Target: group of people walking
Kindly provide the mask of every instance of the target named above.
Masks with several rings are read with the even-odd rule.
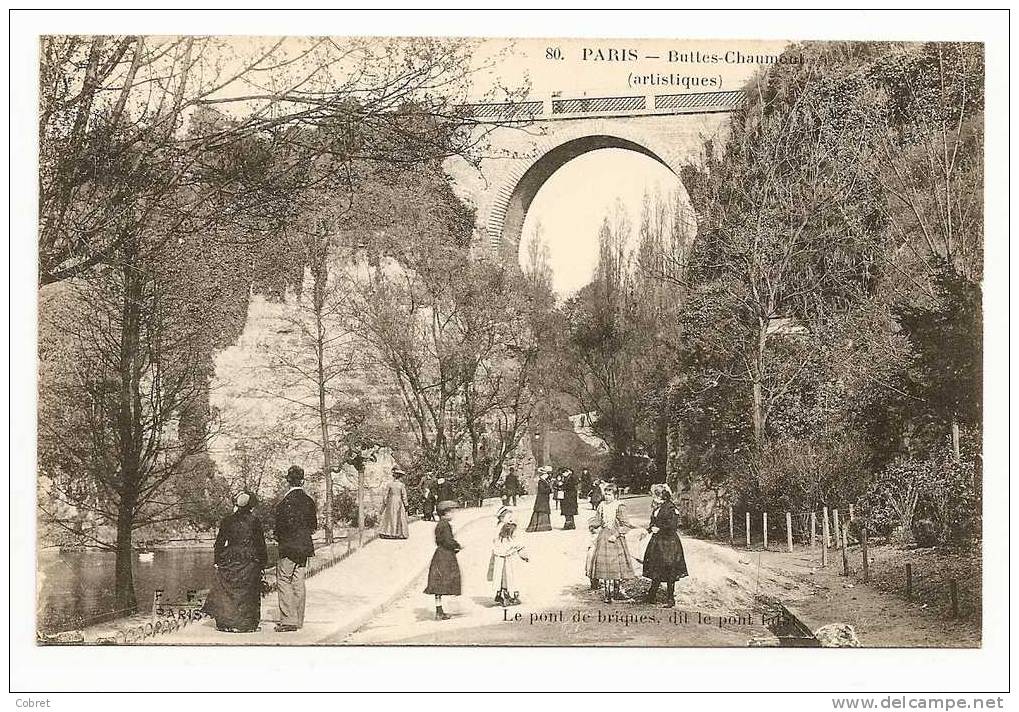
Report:
[[[530,533],[552,531],[551,516],[553,496],[564,519],[563,530],[575,530],[578,511],[578,490],[587,490],[594,513],[588,525],[591,536],[584,568],[593,589],[602,590],[605,602],[630,598],[622,588],[622,582],[637,575],[625,533],[635,528],[614,484],[592,482],[586,469],[580,477],[567,467],[554,476],[551,466],[540,467],[533,510],[526,531]],[[235,511],[222,521],[214,547],[215,577],[203,610],[214,617],[219,631],[248,632],[258,630],[261,614],[261,595],[267,590],[261,575],[269,560],[262,524],[252,511],[258,503],[255,494],[243,491],[235,500]],[[289,488],[274,509],[274,532],[280,548],[276,569],[279,616],[276,632],[297,632],[304,624],[306,594],[305,579],[308,559],[314,555],[313,533],[318,527],[315,501],[303,489],[304,471],[294,464],[285,475]],[[641,535],[643,576],[652,582],[644,603],[655,603],[662,582],[666,585],[665,606],[675,606],[675,582],[689,574],[678,532],[679,516],[667,484],[653,485],[650,523]],[[436,547],[430,563],[425,593],[435,597],[435,619],[448,620],[441,597],[461,595],[462,581],[457,555],[462,548],[454,536],[451,521],[457,505],[442,478],[423,482],[422,513],[427,521],[438,515],[434,533]],[[495,593],[495,603],[505,606],[521,604],[519,564],[531,560],[526,547],[518,540],[516,516],[513,507],[519,486],[517,482],[513,495],[504,495],[504,505],[498,510],[487,577]],[[403,469],[393,468],[393,480],[387,485],[379,520],[379,537],[405,540],[409,535],[408,501]]]
[[[215,618],[217,629],[227,632],[245,633],[258,630],[261,617],[261,596],[264,590],[262,572],[268,562],[267,550],[262,524],[252,511],[258,505],[255,493],[243,492],[236,497],[234,511],[221,522],[214,546],[215,577],[202,610]],[[295,632],[304,624],[306,595],[305,578],[308,559],[315,553],[311,535],[318,527],[315,501],[303,490],[304,470],[295,465],[289,468],[286,478],[289,488],[277,503],[274,512],[274,531],[279,547],[279,557],[276,565],[279,617],[275,630],[279,632]]]
[[[642,563],[642,576],[651,580],[649,590],[641,602],[655,605],[662,583],[666,586],[665,607],[675,607],[675,582],[689,575],[679,531],[679,516],[671,490],[665,483],[651,487],[652,507],[649,524],[639,537],[643,553],[636,558],[631,554],[626,536],[629,530],[636,528],[630,521],[625,504],[619,500],[617,487],[611,483],[593,483],[589,497],[595,512],[589,523],[591,538],[585,563],[585,571],[593,589],[602,589],[605,603],[630,599],[622,587],[623,581],[637,577],[634,559]],[[526,547],[516,539],[517,525],[513,509],[505,504],[497,512],[496,534],[493,540],[487,577],[495,592],[495,602],[504,606],[520,605],[518,565],[530,560]],[[445,502],[440,505],[441,519],[435,530],[436,549],[431,562],[425,593],[435,595],[435,620],[449,620],[443,608],[442,597],[461,594],[461,573],[456,557],[461,548],[454,538],[450,521],[455,502]],[[555,490],[551,467],[541,467],[539,473],[533,510],[526,531],[532,533],[551,531],[551,499]],[[563,530],[574,529],[578,508],[577,488],[583,478],[578,479],[571,470],[565,467],[556,480],[562,492],[559,509],[565,519]]]

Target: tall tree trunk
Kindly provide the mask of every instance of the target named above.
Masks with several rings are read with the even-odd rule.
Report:
[[[668,438],[669,412],[668,393],[667,388],[662,395],[660,408],[656,418],[655,439],[655,465],[658,482],[667,482],[668,452]]]
[[[117,527],[115,575],[115,593],[118,609],[134,609],[137,604],[134,590],[132,536],[140,483],[140,432],[136,426],[141,417],[139,348],[141,323],[140,311],[143,294],[142,278],[130,263],[122,269],[123,281],[121,312],[120,357],[118,367],[120,377],[118,419],[119,458],[120,478],[117,489],[119,495]]]
[[[752,417],[755,449],[759,451],[763,445],[765,418],[763,396],[763,386],[765,354],[768,320],[761,320],[759,328],[758,339],[755,355],[754,369],[752,374],[753,386]]]
[[[326,340],[325,327],[323,320],[328,273],[324,265],[325,253],[324,248],[318,258],[322,261],[313,272],[314,286],[314,307],[316,326],[316,337],[318,408],[319,411],[323,458],[323,475],[325,492],[324,501],[324,520],[325,542],[330,546],[333,542],[333,487],[331,467],[331,447],[329,438],[328,415],[326,397],[325,348]]]
[[[333,490],[331,458],[331,448],[329,440],[329,434],[325,396],[325,388],[322,378],[322,368],[320,359],[319,370],[319,409],[323,456],[323,467],[325,494],[324,515],[325,544],[333,544]]]
[[[137,603],[133,578],[133,562],[134,554],[132,544],[132,538],[134,519],[134,508],[137,501],[132,497],[122,497],[119,506],[117,525],[115,571],[115,586],[116,606],[119,611],[133,611],[137,609]]]
[[[953,412],[951,422],[951,437],[953,460],[955,463],[959,463],[961,459],[960,442],[960,425],[956,413]]]

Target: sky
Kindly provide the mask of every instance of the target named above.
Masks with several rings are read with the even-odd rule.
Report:
[[[600,149],[582,155],[567,163],[549,178],[536,195],[525,219],[520,247],[520,256],[523,264],[528,243],[539,223],[544,241],[549,246],[553,278],[553,288],[559,298],[566,298],[591,280],[598,257],[598,232],[604,218],[612,212],[617,199],[621,201],[634,227],[631,243],[635,240],[645,193],[671,195],[680,182],[673,172],[650,157],[623,149]]]

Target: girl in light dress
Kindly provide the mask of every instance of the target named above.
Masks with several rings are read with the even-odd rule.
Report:
[[[609,604],[613,599],[627,599],[621,584],[623,580],[635,577],[635,571],[625,537],[627,531],[634,528],[629,522],[625,506],[622,502],[616,499],[617,487],[611,483],[604,486],[604,501],[600,503],[589,525],[594,536],[588,563],[587,575],[593,581],[601,581],[604,585],[604,601]]]
[[[517,526],[513,521],[503,524],[493,544],[493,565],[489,579],[493,584],[496,594],[496,601],[504,607],[512,605],[521,605],[517,569],[520,561],[529,561],[525,547],[514,538]]]

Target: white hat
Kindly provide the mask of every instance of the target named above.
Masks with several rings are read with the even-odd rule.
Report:
[[[250,499],[250,495],[246,492],[242,492],[236,497],[235,503],[238,508],[242,508],[248,505]]]

